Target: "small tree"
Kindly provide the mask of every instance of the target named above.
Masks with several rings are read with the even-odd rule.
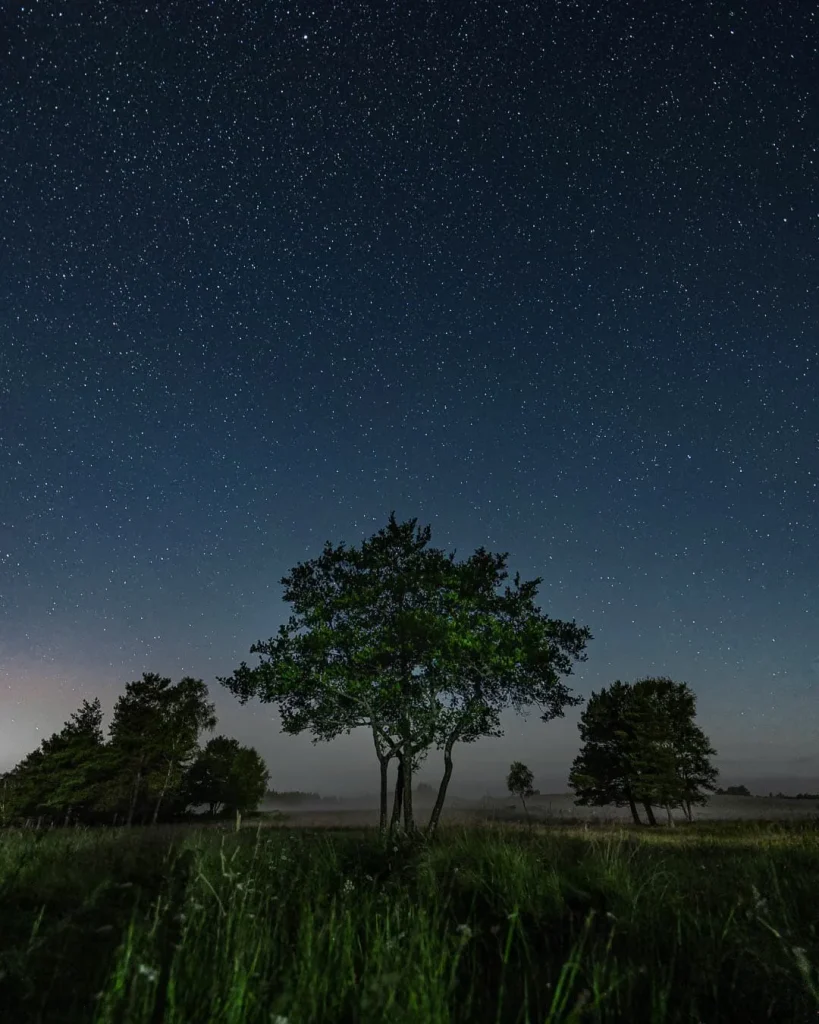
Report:
[[[226,789],[226,807],[239,814],[255,811],[264,797],[270,777],[266,764],[259,753],[253,747],[241,746],[233,759]]]
[[[236,739],[216,735],[197,754],[187,773],[184,788],[186,803],[196,805],[206,805],[212,817],[224,811],[234,814],[255,810],[265,795],[269,778],[269,773],[263,760],[254,748],[242,746]]]
[[[511,764],[509,773],[507,777],[507,788],[510,793],[519,797],[521,801],[528,820],[529,814],[525,800],[535,795],[533,787],[534,776],[530,769],[522,762],[516,761]]]

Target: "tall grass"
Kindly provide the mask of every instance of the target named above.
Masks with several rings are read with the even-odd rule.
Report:
[[[0,834],[0,1001],[9,1021],[145,1022],[368,1022],[516,1022],[737,1022],[815,1020],[819,1011],[817,911],[819,904],[819,833],[812,827],[747,827],[632,831],[625,830],[520,832],[446,829],[429,849],[380,844],[374,835],[243,829],[240,833],[188,829]]]

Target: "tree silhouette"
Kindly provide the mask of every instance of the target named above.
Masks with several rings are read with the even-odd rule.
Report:
[[[507,788],[510,793],[519,797],[522,803],[528,820],[529,815],[526,800],[536,794],[533,788],[534,776],[530,769],[522,762],[516,761],[511,764],[507,779]]]
[[[243,746],[235,739],[217,735],[209,740],[203,749],[199,751],[186,774],[184,792],[186,802],[195,805],[207,805],[211,816],[227,811],[235,814],[255,810],[265,795],[270,775],[263,760],[254,748]]]
[[[142,679],[127,684],[125,692],[115,703],[108,747],[109,767],[108,804],[123,814],[127,825],[133,824],[138,811],[142,819],[157,822],[163,806],[170,797],[180,793],[185,771],[196,754],[199,734],[215,727],[214,705],[208,700],[207,688],[201,680],[186,676],[177,684],[155,673],[144,673]]]
[[[540,579],[521,584],[519,575],[501,594],[496,590],[507,578],[506,555],[494,555],[481,549],[463,563],[430,546],[431,528],[417,529],[415,518],[400,525],[392,514],[386,527],[354,549],[328,542],[319,558],[298,565],[281,581],[294,612],[275,638],[250,648],[262,662],[253,669],[244,663],[229,677],[219,680],[243,702],[253,697],[276,704],[286,733],[311,732],[315,741],[328,740],[361,726],[370,729],[380,768],[380,828],[386,831],[388,766],[397,757],[401,768],[400,787],[405,829],[415,831],[412,778],[418,764],[433,745],[444,751],[444,772],[426,833],[435,833],[453,769],[453,746],[486,735],[501,735],[500,716],[508,708],[521,712],[536,705],[545,720],[562,715],[564,708],[578,702],[559,677],[570,673],[573,660],[582,660],[590,633],[585,627],[546,618],[534,604]]]
[[[715,753],[701,729],[695,724],[696,698],[686,684],[674,682],[666,677],[648,678],[629,684],[619,681],[592,695],[579,723],[582,747],[572,766],[569,785],[576,791],[578,805],[629,805],[635,824],[641,824],[637,805],[643,805],[650,824],[656,824],[652,805],[666,807],[669,822],[673,824],[672,808],[681,806],[690,820],[692,805],[706,801],[702,790],[714,790],[717,773],[709,760]]]
[[[44,740],[39,748],[28,755],[6,776],[4,788],[7,795],[4,814],[6,818],[19,817],[60,816],[66,824],[71,820],[89,820],[93,815],[105,777],[105,751],[101,726],[102,713],[99,699],[83,702],[79,710],[72,715],[61,731]]]
[[[750,797],[752,794],[746,786],[742,785],[738,785],[736,786],[730,786],[724,789],[720,788],[715,791],[717,795],[733,796]]]

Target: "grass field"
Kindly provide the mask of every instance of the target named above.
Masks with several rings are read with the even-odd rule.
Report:
[[[421,851],[396,844],[383,849],[373,832],[244,827],[240,832],[184,827],[153,829],[0,833],[0,1000],[5,1020],[17,1022],[290,1022],[582,1022],[808,1022],[819,1017],[819,831],[814,823],[700,823],[675,829],[571,828],[445,827],[433,847]]]

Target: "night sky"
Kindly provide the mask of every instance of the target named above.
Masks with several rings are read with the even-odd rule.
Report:
[[[29,2],[0,4],[0,770],[50,735],[85,698],[100,696],[107,714],[125,683],[146,671],[203,677],[217,698],[221,730],[256,744],[271,766],[273,787],[352,793],[376,788],[377,768],[367,734],[320,746],[281,736],[269,709],[242,707],[217,683],[283,622],[280,577],[329,541],[356,544],[385,525],[390,512],[433,526],[432,543],[465,557],[480,545],[510,553],[509,570],[544,578],[539,600],[547,614],[589,625],[595,637],[571,684],[584,696],[615,680],[663,673],[692,685],[727,783],[759,776],[819,780],[819,12],[814,2],[379,2]],[[541,788],[563,789],[578,742],[575,712],[553,725],[510,718],[507,737],[460,749],[452,790],[501,788],[510,759],[527,760]]]

